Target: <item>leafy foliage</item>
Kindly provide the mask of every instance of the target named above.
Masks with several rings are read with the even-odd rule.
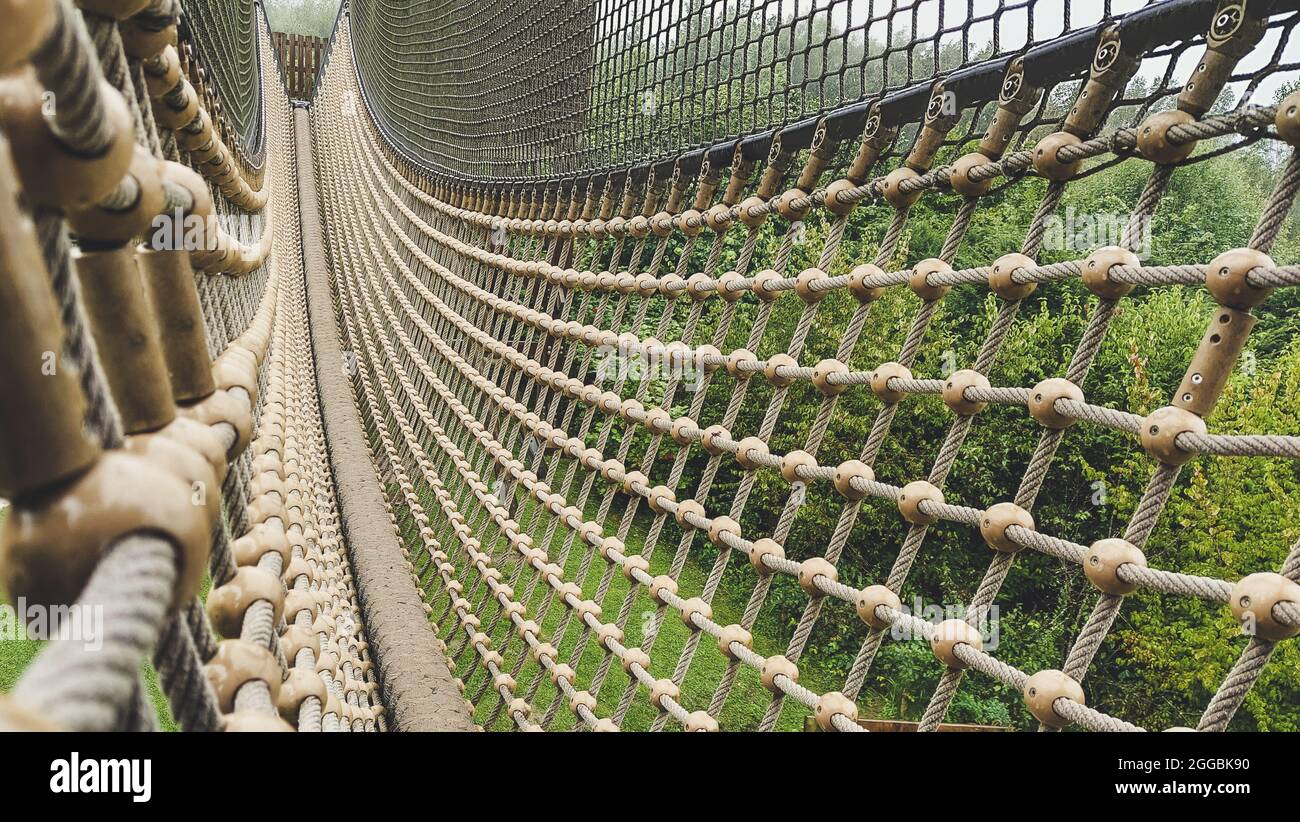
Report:
[[[327,38],[331,35],[340,4],[340,0],[265,0],[264,4],[272,30],[295,34],[299,34]]]

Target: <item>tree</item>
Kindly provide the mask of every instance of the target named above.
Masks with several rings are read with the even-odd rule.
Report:
[[[265,6],[272,30],[295,34],[299,34],[327,38],[331,35],[340,4],[340,0],[266,0]]]

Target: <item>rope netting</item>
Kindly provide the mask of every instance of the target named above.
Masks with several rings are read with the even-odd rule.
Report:
[[[1206,601],[1243,621],[1250,635],[1195,725],[1225,730],[1281,640],[1296,633],[1300,542],[1283,528],[1274,566],[1234,579],[1164,567],[1143,552],[1193,457],[1294,458],[1300,438],[1280,433],[1216,432],[1206,427],[1270,290],[1296,285],[1299,272],[1268,257],[1295,197],[1300,167],[1290,147],[1294,99],[1270,104],[1292,62],[1293,5],[1159,2],[1118,17],[1075,21],[1042,3],[1000,4],[985,18],[969,3],[943,3],[934,37],[809,70],[810,54],[843,51],[877,16],[925,28],[910,4],[851,4],[864,22],[817,29],[815,16],[837,4],[796,4],[793,12],[672,3],[475,11],[356,1],[342,19],[312,110],[328,247],[343,336],[377,467],[412,570],[475,719],[485,727],[716,730],[730,710],[734,726],[771,730],[809,712],[822,730],[856,731],[875,663],[892,641],[927,639],[938,676],[919,729],[939,729],[963,690],[997,683],[1047,729],[1141,730],[1142,716],[1116,716],[1080,686],[1136,593]],[[1283,152],[1248,244],[1190,265],[1147,265],[1136,253],[1182,169],[1265,140]],[[1168,404],[1142,413],[1088,402],[1089,374],[1125,304],[1180,285],[1207,289],[1200,346],[1179,352],[1187,373]],[[1038,529],[1033,510],[1075,425],[1114,431],[1113,445],[1149,456],[1127,520],[1101,539]],[[1015,575],[1034,574],[1045,588],[1085,579],[1093,592],[1056,667],[1025,670],[985,647],[987,622]],[[1072,184],[1120,165],[1142,170],[1117,243],[1043,265],[1045,236]],[[994,384],[1017,330],[1070,293],[1086,298],[1063,362],[1033,387]],[[902,604],[931,557],[973,556],[971,535],[989,559],[967,579],[925,580],[921,589],[964,598],[961,614],[937,622]],[[990,488],[962,458],[990,425],[1016,426],[1013,448],[995,457],[1024,467],[1018,488]],[[792,46],[739,58],[742,66],[781,69],[770,85],[722,68],[741,90],[712,99],[711,55],[740,53],[785,30]],[[981,215],[1028,186],[1038,205],[1004,248],[981,238]],[[927,394],[941,399],[949,421],[925,454],[904,454],[894,446]],[[799,674],[805,656],[826,681],[818,633],[830,623],[837,643],[853,642],[834,683],[813,689]],[[946,309],[969,311],[966,346],[929,338]],[[899,522],[893,544],[854,544],[854,530],[889,517]],[[647,87],[671,89],[647,128],[629,108]],[[1014,13],[1055,23],[1043,38],[1007,34]],[[969,234],[986,262],[956,269]],[[935,344],[970,357],[939,372]],[[933,257],[908,248],[926,218]],[[758,637],[765,616],[794,612],[790,622]],[[880,335],[893,340],[890,361],[874,360]],[[984,46],[971,39],[982,21],[993,29]]]
[[[162,713],[184,729],[783,729],[863,732],[888,704],[890,680],[926,681],[919,731],[968,720],[971,693],[1003,707],[990,724],[1119,731],[1260,726],[1297,689],[1300,541],[1285,488],[1297,477],[1300,436],[1231,413],[1266,393],[1294,421],[1295,381],[1251,382],[1241,372],[1264,328],[1270,352],[1294,346],[1291,210],[1300,182],[1296,2],[734,0],[467,4],[345,1],[309,102],[290,104],[264,17],[252,0],[0,0],[0,270],[0,517],[0,588],[30,613],[92,613],[103,628],[89,637],[65,620],[0,699],[0,728],[150,729]],[[1196,715],[1174,722],[1119,697],[1148,658],[1116,644],[1164,610],[1208,626],[1181,639],[1199,660]],[[1211,536],[1252,551],[1173,565],[1182,500],[1213,501],[1205,465],[1262,465],[1226,492],[1261,502],[1258,533]],[[1226,229],[1183,188],[1230,167],[1259,185],[1258,210]],[[1079,250],[1054,235],[1085,187],[1118,216],[1117,236]],[[1122,468],[1105,522],[1062,494],[1061,475],[1086,480]],[[1115,339],[1173,301],[1185,326],[1179,339]],[[1184,374],[1176,387],[1143,382],[1153,357]],[[1198,190],[1203,201],[1244,189],[1223,178]],[[143,661],[150,661],[167,706],[151,705]],[[1034,635],[999,646],[998,626]],[[932,620],[923,598],[957,607]]]
[[[250,3],[179,3],[174,0],[5,0],[0,88],[0,334],[0,494],[8,499],[0,558],[7,604],[44,643],[0,704],[0,728],[113,730],[157,728],[160,718],[188,730],[376,730],[385,726],[336,508],[314,374],[299,226],[294,115],[280,80],[259,70],[275,61],[264,19]],[[141,669],[149,661],[165,701],[155,705]]]

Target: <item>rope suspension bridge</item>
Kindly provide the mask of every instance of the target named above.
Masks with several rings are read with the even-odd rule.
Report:
[[[0,589],[26,608],[102,615],[93,649],[65,622],[0,698],[0,729],[153,730],[160,724],[141,666],[151,664],[172,722],[184,730],[776,730],[866,731],[883,727],[871,685],[890,644],[919,641],[933,682],[915,729],[948,730],[963,691],[993,692],[1040,730],[1167,731],[1169,724],[1111,705],[1097,658],[1143,596],[1233,630],[1187,633],[1224,661],[1188,730],[1226,731],[1266,674],[1293,697],[1300,685],[1300,545],[1294,497],[1247,486],[1284,525],[1258,538],[1270,563],[1230,574],[1170,565],[1144,551],[1201,464],[1259,460],[1295,477],[1300,432],[1218,426],[1262,312],[1300,284],[1300,266],[1277,253],[1300,182],[1299,3],[1226,0],[1137,3],[961,2],[548,3],[346,2],[324,48],[273,34],[254,0],[0,0],[0,498]],[[1243,246],[1174,264],[1151,264],[1142,249],[1163,202],[1199,163],[1267,148],[1269,191]],[[1166,291],[1203,293],[1200,344],[1166,352],[1186,375],[1153,409],[1090,401],[1109,331],[1135,301]],[[1110,448],[1140,458],[1141,481],[1123,518],[1102,528],[1036,511],[1072,435],[1104,431]],[[1045,241],[1071,187],[1114,168],[1139,174],[1118,237],[1049,262]],[[1044,667],[990,641],[987,624],[1028,590],[1078,584],[1085,593],[1072,632]],[[998,384],[1001,367],[1032,311],[1061,318],[1068,293],[1083,307],[1053,369],[1033,384]],[[995,486],[968,446],[996,428],[1010,430],[1017,487]],[[1002,201],[1033,191],[1031,215],[1006,242],[978,239]],[[943,429],[922,454],[899,447],[912,406],[943,414]],[[918,591],[964,607],[939,621],[903,604]],[[967,311],[961,344],[934,332],[945,311]],[[917,576],[956,553],[941,582]],[[888,541],[858,539],[867,522],[893,535]],[[873,333],[889,340],[891,356],[874,359]],[[830,624],[839,666],[824,660]]]

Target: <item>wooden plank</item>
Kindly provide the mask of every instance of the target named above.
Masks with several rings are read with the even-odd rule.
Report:
[[[278,55],[284,71],[286,89],[292,98],[308,98],[312,92],[318,70],[324,58],[327,40],[319,37],[292,33],[272,32],[272,44]]]

